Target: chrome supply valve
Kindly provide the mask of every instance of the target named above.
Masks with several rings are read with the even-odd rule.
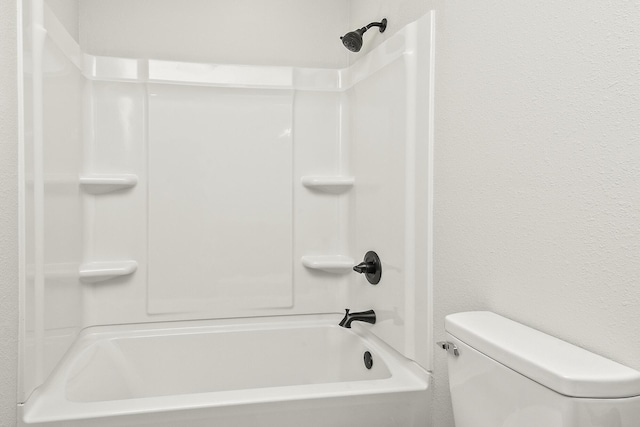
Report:
[[[437,342],[437,345],[448,352],[448,353],[458,357],[460,353],[456,345],[450,342],[446,341],[440,341],[442,342]]]

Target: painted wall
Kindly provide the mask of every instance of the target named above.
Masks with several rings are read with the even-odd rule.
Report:
[[[435,339],[443,339],[443,318],[447,313],[469,310],[493,311],[640,370],[640,156],[640,5],[636,2],[556,2],[550,3],[481,1],[437,3],[435,202]],[[444,353],[436,358],[436,426],[452,427]]]
[[[54,13],[71,36],[77,41],[79,40],[79,0],[44,0],[44,2]]]
[[[377,28],[370,29],[364,36],[364,43],[360,52],[356,53],[349,53],[349,61],[352,63],[369,52],[375,47],[396,33],[405,26],[426,14],[429,10],[433,9],[433,2],[428,0],[349,0],[349,31],[365,26],[371,22],[380,22],[384,17],[388,19],[387,27],[384,33],[380,33]]]
[[[0,417],[0,426],[13,426],[16,422],[17,349],[18,321],[18,231],[17,224],[18,212],[17,173],[18,169],[17,148],[17,115],[16,64],[16,8],[14,0],[0,0],[0,182],[0,343]]]
[[[640,335],[636,326],[640,323],[640,190],[640,80],[637,67],[640,54],[640,7],[634,2],[577,4],[571,2],[542,7],[534,2],[476,2],[351,0],[351,24],[354,28],[386,15],[392,25],[416,18],[423,8],[437,10],[436,56],[435,191],[435,339],[444,339],[444,317],[450,313],[469,310],[491,310],[640,370]],[[434,426],[453,427],[445,355],[437,352],[435,370]],[[363,50],[373,47],[391,34],[372,36]]]
[[[94,55],[163,59],[179,61],[226,63],[231,64],[276,65],[335,68],[346,65],[347,55],[338,38],[348,21],[347,6],[343,0],[310,1],[290,0],[268,0],[264,1],[244,0],[185,0],[178,2],[171,0],[87,0],[80,3],[80,37],[83,51]]]

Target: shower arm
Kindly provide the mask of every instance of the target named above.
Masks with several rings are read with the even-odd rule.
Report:
[[[356,31],[360,32],[360,34],[364,34],[367,30],[373,27],[379,27],[381,33],[385,31],[387,24],[387,19],[385,18],[380,22],[373,22],[362,28]]]
[[[386,18],[379,22],[373,22],[362,28],[362,30],[366,31],[371,28],[374,27],[379,27],[381,33],[385,31],[387,24],[387,20]]]

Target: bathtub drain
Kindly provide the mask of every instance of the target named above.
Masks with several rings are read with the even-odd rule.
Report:
[[[364,362],[365,366],[367,369],[371,369],[373,365],[373,361],[371,353],[369,351],[365,351],[364,356]]]

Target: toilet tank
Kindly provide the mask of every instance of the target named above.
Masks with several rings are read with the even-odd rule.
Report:
[[[448,341],[457,347],[457,357],[452,350],[448,355],[449,381],[456,427],[640,427],[640,372],[538,331],[490,312],[465,312],[447,316],[445,322]]]

